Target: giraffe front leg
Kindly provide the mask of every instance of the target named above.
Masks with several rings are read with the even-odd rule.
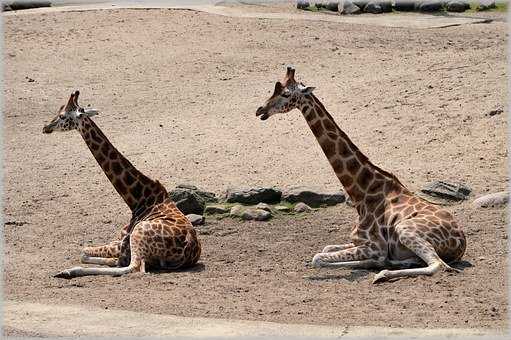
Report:
[[[371,249],[367,246],[354,246],[349,248],[337,251],[319,253],[314,256],[312,262],[313,267],[319,268],[323,267],[338,268],[342,267],[347,268],[369,268],[382,267],[384,264],[385,255]]]
[[[347,243],[349,244],[335,245],[328,245],[323,248],[322,253],[326,253],[330,252],[343,250],[355,247],[356,246],[352,243]]]
[[[100,246],[88,247],[84,248],[80,257],[80,262],[90,264],[94,264],[112,266],[118,266],[118,259],[120,255],[120,251],[121,241],[114,241],[108,244]]]

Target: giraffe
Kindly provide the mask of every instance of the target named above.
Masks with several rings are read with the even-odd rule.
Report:
[[[273,95],[255,113],[263,121],[275,114],[288,112],[296,108],[300,110],[330,163],[337,177],[345,189],[359,215],[358,221],[351,231],[351,243],[339,245],[329,245],[312,258],[312,266],[318,267],[382,269],[374,276],[373,284],[393,279],[423,275],[432,275],[441,270],[460,272],[447,264],[460,260],[466,250],[466,240],[461,227],[455,220],[451,213],[415,195],[405,187],[395,175],[380,168],[371,162],[339,127],[323,105],[313,93],[314,87],[307,87],[295,80],[295,69],[289,65],[284,80],[275,84]]]
[[[168,193],[160,182],[150,179],[135,168],[111,143],[90,117],[98,114],[98,110],[82,108],[78,104],[79,91],[75,91],[70,97],[66,105],[61,106],[56,117],[43,128],[43,133],[48,134],[54,131],[63,131],[78,130],[90,150],[107,177],[133,213],[130,222],[122,228],[118,239],[106,245],[83,248],[81,256],[81,263],[105,265],[112,267],[74,267],[57,273],[54,277],[71,278],[90,275],[107,275],[118,276],[133,272],[146,272],[146,266],[173,269],[192,266],[198,262],[201,252],[201,246],[193,226],[170,198]]]

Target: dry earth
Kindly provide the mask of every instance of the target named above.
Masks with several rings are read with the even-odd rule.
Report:
[[[507,218],[505,209],[474,210],[469,202],[449,207],[466,228],[468,247],[460,275],[442,274],[376,285],[371,285],[372,271],[315,270],[307,266],[314,253],[327,244],[347,241],[349,228],[356,219],[356,213],[345,204],[296,218],[278,217],[266,223],[211,219],[199,232],[205,248],[201,263],[194,271],[125,276],[81,278],[70,281],[51,278],[56,271],[77,264],[80,248],[90,243],[107,243],[131,215],[100,170],[77,133],[42,135],[42,127],[75,88],[81,89],[83,104],[90,104],[103,111],[95,120],[108,137],[138,168],[171,188],[180,183],[191,183],[218,193],[230,186],[255,185],[290,186],[300,184],[336,189],[339,185],[317,143],[297,111],[262,122],[255,118],[255,110],[269,95],[275,81],[282,77],[285,63],[297,66],[297,77],[311,87],[337,121],[374,163],[395,173],[412,191],[435,179],[464,182],[473,189],[474,196],[507,188],[506,22],[421,30],[320,22],[258,19],[239,19],[181,10],[113,10],[5,16],[5,112],[4,116],[5,184],[5,299],[61,304],[82,304],[166,314],[321,324],[427,327],[477,327],[500,328],[507,327]],[[489,117],[490,110],[503,109],[503,113]]]

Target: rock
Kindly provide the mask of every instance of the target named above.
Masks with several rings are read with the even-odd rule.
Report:
[[[339,2],[338,11],[341,14],[355,14],[361,12],[361,9],[350,0],[342,0]]]
[[[291,210],[291,208],[287,206],[283,205],[278,205],[274,206],[274,208],[276,211],[283,212],[290,212]]]
[[[480,0],[478,5],[478,9],[479,11],[483,11],[492,9],[496,8],[496,2],[493,0]]]
[[[275,203],[280,201],[283,193],[279,190],[274,188],[269,188],[257,187],[259,188],[245,189],[228,189],[225,196],[228,203],[240,203],[244,204],[251,205],[257,204],[261,202],[266,203]]]
[[[390,1],[378,1],[378,2],[384,13],[392,12],[392,2]]]
[[[47,7],[51,7],[51,2],[49,1],[27,0],[21,0],[19,1],[3,1],[2,4],[2,10],[4,11],[17,10],[21,10],[34,8]]]
[[[370,1],[364,8],[364,12],[369,13],[377,14],[385,12],[391,12],[392,10],[392,3],[389,1]]]
[[[194,192],[186,189],[179,189],[177,188],[169,192],[170,197],[176,204],[178,208],[181,212],[186,215],[191,214],[195,214],[202,215],[204,211],[205,207],[205,201],[198,195]]]
[[[339,203],[343,203],[345,201],[345,197],[344,193],[340,192],[323,192],[320,190],[315,188],[298,186],[299,187],[294,187],[287,190],[282,194],[282,200],[292,203],[302,202],[312,207],[318,207],[322,205],[335,205]]]
[[[224,214],[229,212],[229,209],[224,206],[220,205],[209,205],[205,207],[205,213],[208,214],[212,215],[215,214]]]
[[[193,185],[184,184],[180,184],[176,186],[176,189],[182,189],[194,192],[206,202],[209,203],[214,203],[218,202],[218,198],[217,198],[215,193],[205,191],[201,190],[195,186]]]
[[[376,2],[370,2],[364,7],[363,11],[366,13],[379,14],[383,12],[383,11],[380,5]]]
[[[421,11],[424,12],[431,12],[438,11],[442,10],[443,6],[443,5],[442,1],[428,0],[424,1],[419,1],[415,2],[415,10]]]
[[[482,196],[474,200],[473,205],[478,208],[498,207],[502,207],[508,204],[509,200],[509,192],[505,191],[501,191],[503,192],[499,192]]]
[[[450,12],[463,12],[468,9],[470,9],[470,5],[468,2],[460,0],[451,0],[453,1],[448,1],[446,5],[445,6],[446,10]]]
[[[353,2],[353,4],[362,9],[371,1],[360,1],[356,0],[351,2]]]
[[[416,7],[416,5],[414,1],[408,0],[403,0],[399,1],[395,1],[394,5],[394,9],[397,11],[414,11]]]
[[[232,207],[229,214],[230,214],[231,217],[240,217],[242,216],[245,209],[243,206],[239,205],[236,205]]]
[[[271,213],[265,210],[259,209],[247,209],[242,213],[241,217],[243,220],[247,220],[264,221],[268,220],[272,215]]]
[[[293,210],[298,213],[311,212],[312,210],[313,209],[306,204],[302,202],[298,202],[295,206]]]
[[[204,216],[196,214],[188,214],[186,216],[193,226],[199,225],[203,225],[205,221],[205,220]]]
[[[467,199],[471,191],[471,189],[465,185],[460,183],[449,183],[441,181],[436,181],[429,184],[423,189],[420,191],[431,196],[440,198],[450,200],[458,201]]]
[[[332,11],[337,12],[339,7],[339,2],[337,1],[328,1],[324,6],[325,9]]]
[[[271,212],[271,208],[268,204],[264,203],[260,203],[255,206],[256,209],[259,209]]]
[[[309,7],[310,5],[309,1],[299,0],[297,2],[297,9],[305,9]]]

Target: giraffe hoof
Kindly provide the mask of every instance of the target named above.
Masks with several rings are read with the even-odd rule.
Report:
[[[388,273],[388,270],[382,270],[374,276],[372,283],[374,284],[383,282],[387,280],[386,274]]]
[[[71,279],[77,276],[77,270],[82,269],[79,267],[72,267],[74,268],[64,270],[54,275],[55,278],[60,278]]]
[[[315,268],[320,268],[322,266],[323,262],[321,259],[321,254],[317,254],[313,257],[312,262],[312,266]]]
[[[57,278],[61,278],[70,279],[74,276],[71,275],[71,272],[68,270],[64,270],[54,275],[53,277]]]

